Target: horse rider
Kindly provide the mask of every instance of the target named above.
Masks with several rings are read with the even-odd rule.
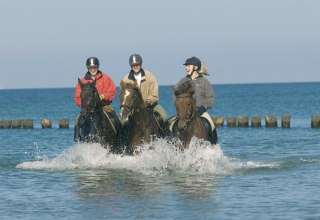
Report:
[[[132,82],[136,82],[139,87],[146,107],[153,109],[153,111],[157,112],[161,118],[160,121],[161,124],[167,120],[167,115],[162,106],[158,103],[159,97],[158,84],[157,80],[153,74],[149,71],[143,69],[142,66],[142,57],[138,54],[132,54],[129,58],[129,64],[131,68],[130,72],[122,79],[125,83]]]
[[[194,93],[193,97],[195,98],[196,102],[196,116],[204,118],[209,122],[211,129],[211,136],[213,136],[212,132],[215,128],[214,122],[206,110],[210,109],[213,105],[214,101],[214,91],[212,86],[208,79],[205,78],[204,75],[208,75],[206,66],[201,64],[201,60],[194,56],[187,59],[184,64],[186,68],[187,75],[180,80],[175,86],[175,89],[179,88],[183,84],[187,81],[191,81],[194,87]],[[172,128],[173,124],[176,119],[177,118],[173,117],[168,120],[171,128]]]
[[[81,79],[82,83],[94,82],[92,81],[96,79],[96,88],[100,97],[103,106],[103,110],[107,117],[110,122],[116,127],[115,123],[118,123],[118,118],[112,106],[112,102],[116,95],[116,87],[113,81],[106,73],[102,73],[99,69],[100,64],[98,58],[94,57],[89,57],[86,62],[86,66],[88,71],[86,72],[84,77]],[[80,95],[82,90],[78,82],[75,91],[74,98],[75,104],[79,107],[81,107],[81,99]],[[79,119],[77,118],[76,122]]]

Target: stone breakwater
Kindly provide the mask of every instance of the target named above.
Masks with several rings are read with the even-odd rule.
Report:
[[[262,127],[262,120],[263,120],[261,116],[229,116],[225,117],[212,117],[216,127],[221,127],[225,126],[230,127],[256,127],[254,128]],[[34,128],[34,119],[15,119],[13,120],[0,120],[0,129],[30,129]],[[275,128],[279,127],[284,128],[291,128],[291,115],[282,115],[281,120],[275,115],[266,115],[264,118],[265,123],[265,127],[271,128]],[[320,128],[320,115],[311,115],[311,128]],[[58,128],[64,129],[70,127],[70,120],[66,118],[58,120]],[[52,119],[45,118],[40,120],[41,128],[52,128]]]

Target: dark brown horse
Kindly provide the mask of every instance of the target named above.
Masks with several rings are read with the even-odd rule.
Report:
[[[192,137],[196,137],[199,139],[207,140],[214,144],[216,143],[217,139],[216,129],[211,133],[211,127],[207,120],[203,118],[196,115],[196,102],[193,96],[194,92],[194,88],[190,82],[187,82],[177,89],[174,89],[174,93],[175,97],[174,101],[176,109],[176,121],[172,129],[172,135],[177,138],[181,140],[182,144],[182,148],[185,148],[189,146]]]
[[[152,109],[146,107],[140,90],[136,83],[126,83],[123,81],[121,81],[120,86],[121,86],[120,97],[120,120],[124,123],[123,128],[123,132],[126,139],[126,144],[128,147],[127,152],[131,154],[136,150],[136,147],[144,143],[149,143],[157,137],[160,137],[161,133],[161,128],[154,114]]]
[[[122,153],[120,138],[121,126],[120,122],[116,114],[109,113],[105,113],[103,110],[102,102],[95,86],[96,81],[85,83],[87,84],[82,83],[80,79],[78,79],[79,85],[81,86],[82,90],[80,95],[81,99],[81,111],[78,119],[76,120],[74,136],[75,141],[94,143],[100,143],[103,147],[110,148],[112,153]],[[120,123],[114,123],[118,121]]]

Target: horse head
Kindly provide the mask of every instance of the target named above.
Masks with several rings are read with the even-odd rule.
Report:
[[[122,80],[120,83],[121,90],[120,93],[120,119],[124,121],[128,120],[128,117],[134,113],[134,112],[139,111],[143,108],[145,108],[145,106],[140,89],[136,82],[130,82],[126,83]]]
[[[179,130],[186,130],[186,129],[192,120],[193,119],[195,118],[196,114],[196,104],[195,100],[193,96],[194,92],[194,88],[191,82],[187,81],[181,85],[173,91],[175,96],[174,103],[175,103],[176,111],[178,122],[178,126]]]
[[[79,78],[78,80],[79,84],[81,88],[81,95],[80,93],[81,101],[81,107],[82,111],[86,113],[95,111],[96,110],[101,107],[101,101],[98,93],[96,87],[96,80],[94,80],[91,84],[90,82],[86,83],[83,83]]]

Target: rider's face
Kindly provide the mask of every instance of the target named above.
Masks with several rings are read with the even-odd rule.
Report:
[[[96,67],[88,67],[88,70],[92,76],[95,76],[97,74],[98,70],[98,68]]]
[[[137,64],[135,64],[131,66],[131,68],[134,72],[135,73],[139,73],[141,68],[141,65]]]
[[[186,65],[185,70],[186,68],[187,75],[191,75],[192,74],[194,69],[194,65]]]

